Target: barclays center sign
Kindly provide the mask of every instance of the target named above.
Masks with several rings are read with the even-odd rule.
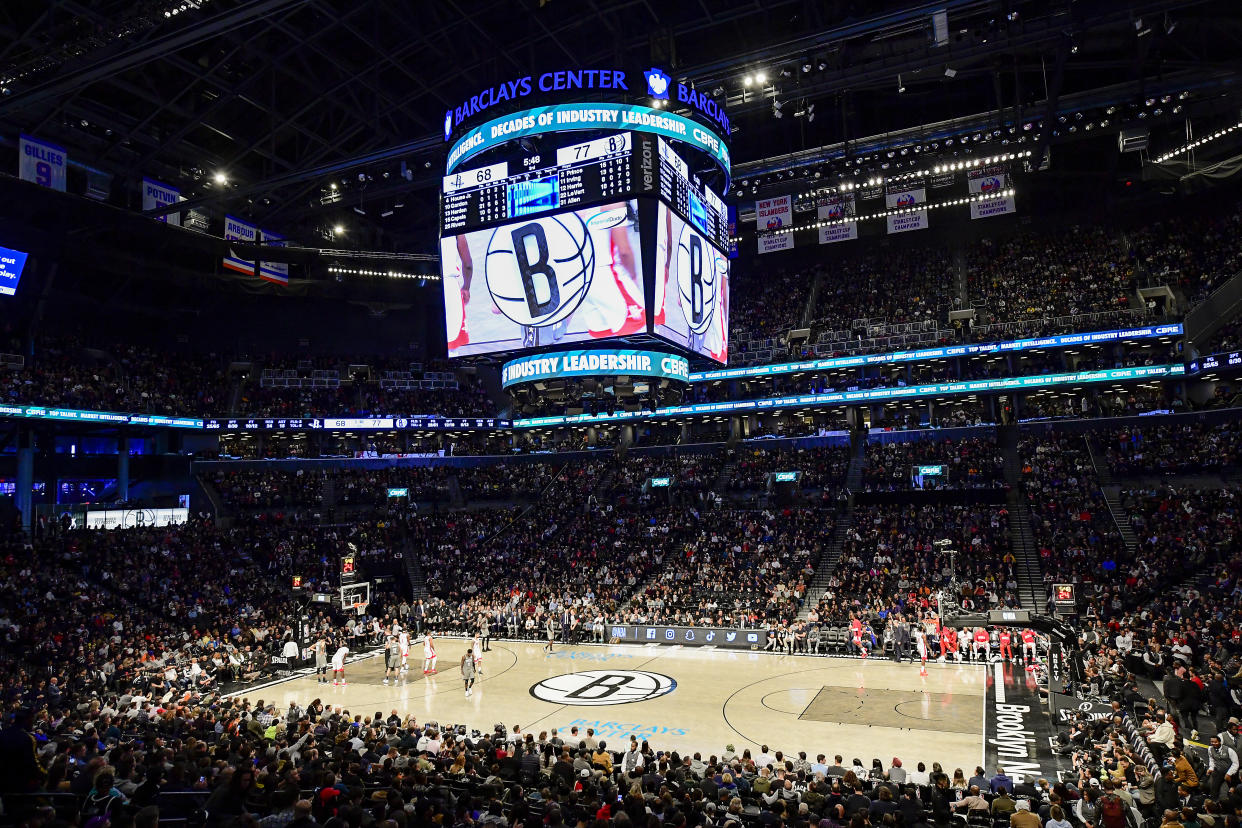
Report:
[[[528,75],[512,78],[482,89],[446,111],[443,126],[443,140],[450,140],[455,131],[464,124],[497,108],[511,109],[526,105],[526,98],[580,100],[585,95],[632,99],[646,96],[655,101],[664,101],[684,106],[709,123],[719,127],[722,134],[727,136],[731,128],[723,103],[710,94],[698,92],[693,86],[675,81],[659,67],[651,67],[641,72],[630,72],[614,69],[568,69]]]

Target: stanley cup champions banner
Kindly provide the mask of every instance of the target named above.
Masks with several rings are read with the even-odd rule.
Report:
[[[967,176],[970,193],[975,196],[992,196],[982,200],[972,201],[970,205],[971,218],[976,219],[1012,213],[1017,209],[1012,195],[992,195],[1011,189],[1011,180],[1006,168],[999,166],[992,166],[969,171]]]
[[[259,275],[261,279],[273,283],[287,286],[289,282],[289,266],[287,262],[269,262],[259,261]],[[261,237],[265,245],[273,247],[287,247],[289,243],[281,236],[266,230],[260,230]]]
[[[19,178],[61,192],[66,190],[67,153],[62,147],[22,134],[19,140]]]
[[[911,210],[887,216],[887,232],[890,234],[928,228],[926,209],[911,209],[926,202],[926,191],[924,187],[918,186],[905,189],[894,189],[890,188],[886,190],[886,207],[890,210]]]
[[[226,241],[241,241],[254,244],[258,239],[258,229],[253,226],[231,216],[226,216],[224,237]],[[255,261],[240,259],[230,247],[229,255],[225,256],[222,264],[226,268],[245,275],[255,276]]]
[[[830,221],[835,223],[819,228],[819,243],[824,244],[857,239],[857,225],[854,195],[852,193],[842,196],[828,198],[818,206],[818,221]]]
[[[176,203],[182,200],[178,189],[163,184],[153,179],[143,177],[142,211],[147,211],[170,204]],[[154,217],[156,221],[164,222],[180,226],[180,212],[175,212]]]

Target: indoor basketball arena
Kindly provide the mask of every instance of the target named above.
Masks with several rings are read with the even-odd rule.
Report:
[[[1238,541],[1242,445],[1242,8],[1220,1],[1005,0],[645,3],[340,0],[60,0],[0,4],[0,777],[0,826],[115,828],[1242,828],[1242,544]]]

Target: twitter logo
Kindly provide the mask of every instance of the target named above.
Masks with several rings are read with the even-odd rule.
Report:
[[[647,83],[647,90],[649,95],[656,100],[668,100],[668,92],[671,82],[671,78],[660,69],[653,67],[643,73]]]

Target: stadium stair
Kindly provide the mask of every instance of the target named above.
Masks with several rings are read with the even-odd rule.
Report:
[[[722,495],[728,490],[728,487],[736,472],[739,462],[735,454],[728,461],[723,464],[713,484],[713,491]]]
[[[848,492],[858,492],[862,487],[865,458],[866,436],[865,432],[859,431],[852,436],[852,454],[845,478],[845,487]]]
[[[817,605],[838,565],[847,534],[852,526],[854,508],[851,496],[838,515],[834,530],[828,546],[819,562],[814,575],[807,589],[798,617],[803,620],[808,616],[810,609]]]
[[[1012,489],[1007,496],[1011,545],[1016,561],[1016,570],[1018,585],[1018,597],[1022,607],[1034,612],[1043,611],[1046,596],[1039,553],[1031,525],[1031,516],[1029,508],[1018,489]]]
[[[465,506],[465,498],[462,492],[457,476],[454,474],[448,478],[446,485],[450,508],[460,508]]]
[[[1021,483],[1022,473],[1022,461],[1018,451],[1019,431],[1017,424],[1001,425],[998,429],[998,435],[1004,461],[1004,481],[1010,486],[1016,486]]]
[[[338,504],[334,475],[328,474],[325,477],[322,489],[322,504],[325,509],[334,509]]]
[[[194,478],[200,490],[210,505],[213,515],[219,518],[225,514],[225,510],[222,498],[211,483],[203,475],[194,475]]]
[[[1092,439],[1088,436],[1084,436],[1084,441],[1101,487],[1101,490],[1113,521],[1129,553],[1133,555],[1138,547],[1138,539],[1131,527],[1126,510],[1122,504],[1119,495],[1121,487],[1115,483],[1108,465],[1098,456]]]
[[[412,600],[429,599],[430,593],[426,583],[425,575],[418,560],[418,556],[411,545],[407,544],[402,554],[405,567],[405,577],[408,583]]]

